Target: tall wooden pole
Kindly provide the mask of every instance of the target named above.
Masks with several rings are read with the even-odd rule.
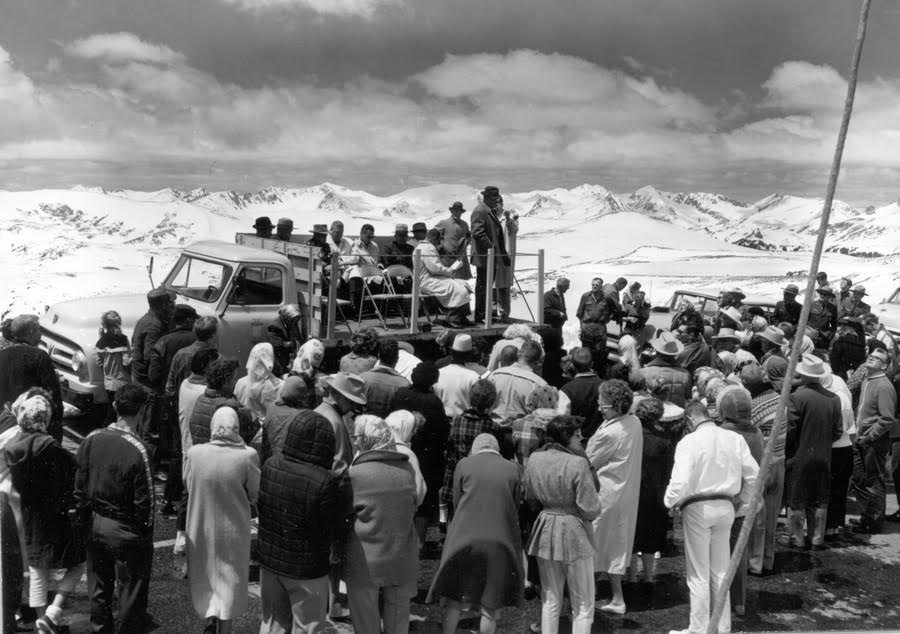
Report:
[[[716,634],[732,581],[740,564],[754,524],[754,519],[761,506],[763,492],[772,461],[776,436],[783,433],[786,426],[788,401],[811,306],[814,300],[816,276],[823,249],[844,148],[855,96],[861,54],[866,32],[871,0],[862,0],[843,113],[832,164],[816,242],[809,271],[805,297],[797,329],[772,430],[766,445],[757,480],[754,485],[750,504],[735,546],[723,585],[717,589],[714,600],[714,607],[706,634]]]

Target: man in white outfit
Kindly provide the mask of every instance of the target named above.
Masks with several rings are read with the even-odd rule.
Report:
[[[673,471],[664,498],[665,507],[675,508],[682,513],[687,581],[690,593],[690,627],[684,630],[672,630],[669,634],[706,634],[712,608],[711,595],[721,589],[730,559],[729,534],[736,510],[749,506],[751,488],[757,477],[758,467],[745,440],[737,433],[719,428],[710,418],[706,406],[693,400],[684,408],[690,433],[679,442],[676,448]],[[731,630],[730,602],[726,591],[724,610],[718,626],[718,634],[728,634]]]

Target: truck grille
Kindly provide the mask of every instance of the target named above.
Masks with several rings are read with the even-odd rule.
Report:
[[[68,374],[72,374],[72,360],[75,353],[80,350],[80,346],[69,340],[61,337],[49,331],[45,328],[41,327],[41,341],[39,347],[48,353],[56,369]]]

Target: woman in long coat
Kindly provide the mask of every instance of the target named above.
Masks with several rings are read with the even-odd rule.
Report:
[[[456,511],[448,531],[439,568],[433,580],[427,602],[440,598],[446,607],[443,626],[443,632],[455,632],[462,609],[478,610],[481,614],[480,633],[490,634],[496,631],[498,613],[502,607],[519,605],[522,599],[524,578],[522,559],[522,546],[518,517],[518,506],[521,499],[520,473],[517,465],[501,456],[496,438],[489,434],[479,434],[473,443],[470,455],[458,463],[453,480],[453,500]]]
[[[62,609],[68,596],[74,589],[84,570],[85,545],[68,512],[73,506],[73,489],[76,466],[74,459],[47,431],[52,417],[52,407],[49,393],[38,387],[21,394],[11,407],[19,426],[19,433],[8,442],[3,451],[13,486],[20,496],[24,533],[25,560],[29,569],[29,606],[36,609],[39,617],[36,624],[39,631],[55,631],[62,623]],[[47,605],[51,569],[67,569],[59,584],[52,605]]]
[[[655,582],[655,553],[665,550],[669,522],[668,511],[663,502],[664,494],[672,471],[674,459],[674,445],[669,436],[669,432],[660,423],[665,411],[663,402],[651,396],[640,401],[635,409],[635,416],[641,421],[643,437],[640,490],[633,550],[641,553],[643,564],[645,580],[650,583]],[[632,576],[636,574],[636,558],[632,563]],[[682,409],[672,404],[672,408]]]
[[[237,413],[231,407],[220,407],[213,415],[210,425],[211,438],[208,443],[193,446],[188,452],[185,470],[185,477],[189,493],[186,525],[188,564],[191,593],[195,610],[207,620],[206,633],[230,634],[233,618],[246,610],[248,601],[248,582],[251,536],[251,505],[256,503],[260,481],[260,466],[257,452],[246,445],[239,434],[240,425]]]
[[[470,287],[466,281],[454,278],[454,272],[460,267],[461,263],[452,266],[447,266],[442,263],[436,247],[441,243],[441,233],[435,229],[430,229],[427,234],[425,241],[419,243],[415,250],[420,256],[420,265],[418,272],[420,293],[424,296],[436,296],[443,307],[453,309],[469,305]]]
[[[613,595],[612,600],[598,609],[603,611],[623,615],[626,610],[622,588],[622,578],[630,562],[634,539],[640,490],[643,438],[640,420],[628,413],[632,404],[633,394],[628,384],[620,380],[609,380],[602,384],[599,391],[599,410],[604,420],[588,442],[586,449],[588,458],[598,477],[601,514],[593,521],[596,551],[595,558],[595,572],[608,572]]]
[[[382,419],[370,414],[356,417],[354,426],[358,451],[348,470],[353,493],[354,526],[346,541],[344,552],[344,575],[354,631],[358,634],[405,634],[409,629],[410,601],[417,591],[418,559],[413,519],[417,503],[414,473],[406,455],[397,451],[392,432]]]

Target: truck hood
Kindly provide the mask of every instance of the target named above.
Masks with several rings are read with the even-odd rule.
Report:
[[[45,314],[40,319],[40,325],[44,328],[77,343],[86,350],[92,348],[97,339],[101,315],[108,310],[116,310],[122,318],[122,328],[129,336],[137,322],[149,309],[145,293],[100,296],[66,301],[50,306]],[[215,315],[215,305],[201,302],[178,296],[175,302],[190,304],[196,309],[199,315]]]

